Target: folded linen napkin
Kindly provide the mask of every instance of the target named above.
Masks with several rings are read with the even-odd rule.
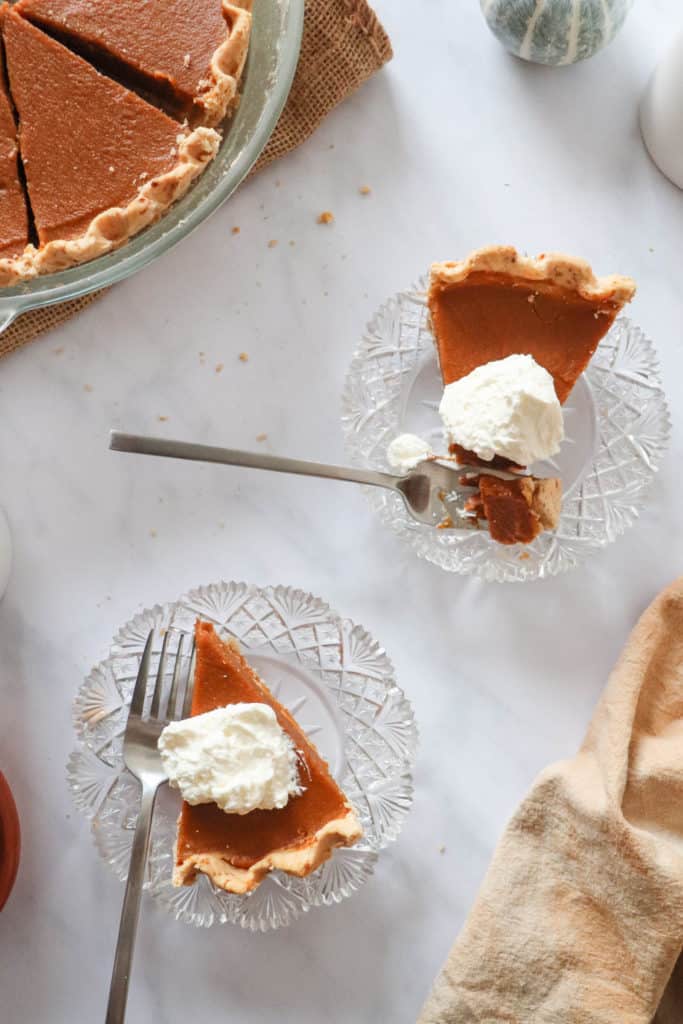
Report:
[[[256,165],[256,171],[295,148],[311,135],[329,112],[392,58],[391,44],[383,28],[366,0],[306,0],[303,37],[297,70],[286,106],[266,148]],[[28,312],[17,319],[0,337],[0,358],[8,354],[72,317],[96,299],[103,292],[96,292],[64,303]]]
[[[505,831],[469,917],[421,1013],[419,1024],[651,1024],[683,1023],[683,969],[673,972],[683,945],[683,577],[662,593],[642,616],[610,678],[580,751],[572,760],[553,765],[540,775]]]

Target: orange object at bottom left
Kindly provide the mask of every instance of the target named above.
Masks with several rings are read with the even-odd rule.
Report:
[[[4,775],[0,772],[0,911],[4,906],[12,889],[17,874],[20,852],[20,831],[18,814],[12,794]]]

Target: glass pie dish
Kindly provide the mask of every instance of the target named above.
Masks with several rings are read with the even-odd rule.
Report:
[[[467,528],[436,529],[410,518],[399,495],[379,488],[366,488],[368,498],[384,524],[398,534],[419,556],[449,571],[473,575],[489,581],[518,582],[547,577],[570,570],[599,549],[616,539],[638,516],[669,440],[670,420],[653,345],[636,325],[624,317],[617,320],[600,344],[585,374],[580,378],[563,409],[566,439],[556,459],[534,464],[533,471],[537,476],[560,476],[563,487],[562,511],[558,529],[538,536],[531,544],[506,546],[493,541],[486,529]],[[398,294],[379,309],[368,326],[347,374],[342,401],[342,420],[347,457],[356,466],[391,472],[386,447],[397,435],[409,431],[427,439],[436,453],[447,453],[438,408],[443,388],[426,302],[426,280],[421,280],[414,288]]]
[[[287,99],[298,61],[303,23],[304,0],[259,0],[253,20],[248,57],[241,85],[241,101],[231,121],[227,123],[223,141],[216,157],[185,195],[159,221],[135,236],[119,249],[88,263],[0,290],[0,334],[19,315],[30,310],[66,301],[111,285],[131,275],[168,250],[193,230],[228,198],[245,177],[266,145]]]
[[[312,907],[333,905],[355,893],[371,876],[380,851],[397,837],[412,803],[412,770],[418,739],[412,708],[395,681],[392,665],[382,647],[360,626],[340,617],[315,596],[287,587],[259,588],[242,583],[222,582],[194,590],[177,601],[142,612],[116,633],[108,658],[92,670],[77,695],[73,714],[79,743],[69,759],[66,776],[76,804],[89,820],[97,850],[121,880],[126,878],[140,795],[139,786],[123,765],[122,744],[130,698],[148,633],[152,628],[190,634],[197,618],[213,623],[221,637],[237,639],[250,663],[315,743],[358,814],[364,834],[355,847],[336,849],[330,859],[305,879],[274,871],[249,895],[235,895],[217,888],[202,874],[192,886],[176,888],[172,885],[176,823],[181,802],[178,792],[163,785],[155,807],[146,888],[175,918],[199,926],[232,922],[255,932],[285,926]]]

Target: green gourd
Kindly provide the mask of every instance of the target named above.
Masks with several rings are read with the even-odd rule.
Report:
[[[503,45],[512,53],[525,60],[548,65],[567,65],[589,58],[609,43],[620,29],[632,5],[634,0],[480,0],[481,8],[489,27]]]

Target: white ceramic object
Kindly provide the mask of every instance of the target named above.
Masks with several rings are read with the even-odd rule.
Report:
[[[654,72],[644,96],[641,107],[641,129],[644,141],[652,159],[666,177],[683,190],[683,29],[678,35]]]
[[[6,514],[4,510],[0,508],[0,599],[4,594],[8,585],[11,571],[12,555],[12,546],[10,530]]]

